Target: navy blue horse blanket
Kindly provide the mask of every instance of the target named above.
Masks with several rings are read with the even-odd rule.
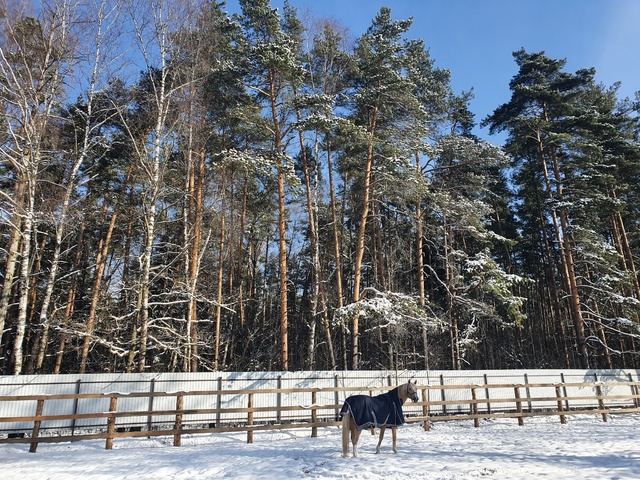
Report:
[[[396,427],[405,423],[402,407],[402,403],[398,394],[398,387],[389,392],[374,397],[363,395],[356,395],[348,397],[345,401],[340,413],[341,418],[345,413],[349,413],[354,421],[358,430],[366,429],[376,427]]]

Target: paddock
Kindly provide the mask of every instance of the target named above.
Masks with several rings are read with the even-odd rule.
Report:
[[[319,428],[317,438],[301,430],[255,432],[255,443],[246,444],[246,434],[239,432],[200,435],[184,435],[181,448],[172,447],[172,437],[127,438],[117,441],[112,450],[105,450],[103,441],[96,440],[76,442],[41,444],[37,454],[31,454],[21,445],[0,445],[0,461],[4,478],[26,480],[53,478],[57,480],[114,479],[164,479],[185,480],[194,478],[273,479],[279,478],[300,479],[309,478],[330,480],[347,478],[392,480],[399,479],[453,480],[485,478],[519,480],[546,478],[579,479],[640,479],[640,444],[637,440],[640,427],[640,414],[613,414],[606,423],[597,415],[575,415],[564,425],[552,417],[531,417],[522,427],[509,418],[482,420],[478,429],[469,421],[436,422],[428,432],[418,423],[399,428],[398,434],[404,441],[398,455],[385,450],[379,455],[374,454],[377,437],[363,433],[359,458],[341,458],[340,429],[334,426]]]

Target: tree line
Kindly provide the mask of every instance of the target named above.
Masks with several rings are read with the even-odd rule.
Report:
[[[597,84],[593,67],[568,73],[565,60],[522,49],[513,53],[519,71],[510,81],[511,98],[479,123],[506,136],[505,146],[495,146],[473,134],[477,122],[469,107],[471,92],[453,92],[448,70],[436,66],[423,40],[408,38],[412,20],[393,20],[390,8],[382,8],[357,39],[334,19],[302,18],[287,2],[279,12],[266,0],[239,0],[240,13],[231,14],[217,0],[43,0],[39,2],[0,0],[0,304],[0,373],[5,374],[90,372],[357,369],[638,368],[640,285],[635,265],[640,239],[640,186],[639,97],[618,99],[618,86]]]

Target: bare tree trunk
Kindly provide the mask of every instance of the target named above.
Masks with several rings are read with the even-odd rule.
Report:
[[[48,332],[51,320],[49,316],[49,309],[58,271],[63,238],[66,232],[68,212],[70,207],[71,198],[77,186],[77,178],[80,168],[89,154],[92,133],[95,129],[94,120],[94,104],[100,72],[106,66],[102,64],[102,46],[105,32],[104,28],[106,16],[118,12],[114,9],[109,12],[105,1],[103,0],[95,13],[96,33],[93,44],[96,48],[92,53],[92,67],[86,104],[86,110],[83,114],[85,119],[84,131],[81,139],[80,148],[76,155],[66,180],[65,194],[59,210],[59,218],[57,222],[55,241],[45,292],[42,302],[40,313],[39,323],[42,330],[36,367],[38,371],[42,366],[48,340]]]
[[[571,242],[569,236],[569,221],[565,208],[560,208],[558,214],[560,221],[558,225],[555,209],[552,213],[552,217],[556,236],[556,240],[561,247],[560,251],[561,257],[561,267],[564,272],[568,296],[568,302],[577,342],[577,351],[581,368],[589,368],[589,356],[586,342],[585,327],[580,304],[580,296],[577,283]],[[547,162],[544,144],[539,131],[537,131],[537,138],[539,153],[541,158],[548,198],[553,198],[552,180],[547,168]],[[550,154],[556,188],[557,201],[563,198],[562,180],[558,160],[553,149]]]
[[[0,50],[0,77],[4,78],[0,96],[5,112],[5,131],[14,146],[3,150],[3,162],[12,168],[18,183],[23,183],[25,199],[13,203],[23,217],[20,223],[22,252],[20,263],[18,286],[18,313],[13,351],[14,374],[21,373],[23,366],[23,346],[29,306],[31,263],[31,250],[37,215],[35,208],[37,185],[44,160],[43,149],[53,110],[60,101],[68,66],[72,63],[73,45],[70,37],[73,11],[72,5],[60,2],[42,4],[37,19],[32,19],[38,24],[38,28],[21,29],[27,20],[21,8],[3,8],[1,26],[5,43]]]
[[[26,183],[19,181],[15,184],[13,194],[14,212],[10,218],[10,236],[7,255],[4,272],[4,279],[0,297],[0,345],[4,337],[6,321],[9,309],[16,269],[18,265],[18,258],[20,246],[22,221],[22,216],[19,212],[24,197]],[[1,355],[0,358],[4,359],[5,355]],[[3,344],[0,353],[3,353]]]
[[[452,368],[460,371],[462,367],[459,328],[458,319],[454,312],[456,299],[455,270],[453,263],[453,232],[446,216],[443,221],[444,240],[445,284],[447,288],[447,297],[448,303],[447,314],[449,321],[450,343]]]
[[[84,338],[79,369],[79,373],[85,373],[88,357],[96,316],[98,305],[101,295],[102,282],[107,261],[108,252],[111,244],[112,236],[118,214],[119,201],[112,212],[109,224],[104,236],[100,240],[96,257],[96,265],[91,293],[90,307],[85,324]],[[108,206],[106,197],[104,207],[106,218]]]
[[[18,375],[22,373],[23,361],[23,343],[25,335],[30,287],[29,275],[30,277],[31,249],[34,211],[33,206],[35,195],[35,177],[27,183],[27,210],[23,222],[24,227],[22,233],[22,248],[20,264],[19,283],[19,293],[18,316],[16,324],[16,333],[14,341],[13,355],[13,374]]]
[[[425,286],[424,263],[423,232],[423,218],[422,205],[420,199],[416,203],[416,253],[417,273],[419,297],[419,304],[423,309],[426,304]],[[421,327],[421,332],[423,344],[424,368],[429,371],[429,357],[427,325],[423,324]],[[421,176],[421,167],[419,154],[415,156],[417,175]]]
[[[81,221],[79,228],[76,245],[76,251],[74,265],[74,271],[71,280],[71,285],[68,291],[65,309],[61,323],[61,329],[58,348],[56,354],[56,359],[53,374],[59,374],[61,369],[66,343],[68,336],[67,330],[69,323],[74,311],[78,275],[79,273],[78,269],[81,262],[84,246],[84,240],[85,222]]]
[[[280,322],[281,358],[281,367],[283,371],[289,370],[288,355],[288,296],[287,273],[287,253],[286,230],[285,194],[284,181],[284,175],[280,168],[278,174],[278,207],[279,217],[278,221],[279,239],[279,259],[280,281],[280,313],[281,317]]]
[[[221,209],[219,250],[218,259],[217,293],[217,300],[215,316],[215,336],[214,341],[215,345],[214,350],[214,370],[217,371],[219,367],[219,351],[220,343],[221,321],[222,292],[223,280],[223,263],[224,259],[225,237],[226,234],[225,229],[224,191]]]
[[[633,253],[630,247],[624,221],[620,212],[616,212],[612,217],[612,222],[615,242],[622,259],[624,269],[631,273],[634,289],[634,295],[636,299],[640,299],[640,284],[633,257]],[[616,198],[615,192],[611,194],[612,198]]]
[[[237,274],[238,280],[238,303],[239,325],[241,330],[243,330],[245,325],[244,290],[244,279],[242,274],[242,270],[246,270],[244,266],[245,260],[249,255],[245,255],[245,251],[244,244],[247,213],[248,185],[248,175],[245,169],[243,180],[243,188],[240,227],[240,237],[238,243],[238,250],[237,254],[238,264],[238,270]],[[249,295],[251,295],[251,289],[249,289]]]
[[[311,303],[310,320],[307,324],[309,335],[307,366],[312,371],[315,361],[315,351],[316,319],[318,312],[318,306],[320,302],[320,293],[322,278],[322,274],[320,258],[319,241],[316,223],[317,211],[317,204],[316,195],[312,188],[311,175],[309,171],[309,164],[302,130],[298,130],[298,134],[302,159],[302,163],[306,197],[307,216],[309,224],[309,230],[310,244],[312,256],[312,284]],[[296,109],[297,118],[300,122],[302,117],[300,110]],[[317,153],[318,144],[316,136],[315,148],[316,159],[319,160]],[[315,184],[317,189],[317,181]],[[330,334],[328,338],[330,342]]]
[[[373,110],[371,117],[367,154],[363,183],[363,202],[356,242],[354,273],[354,279],[353,302],[359,301],[360,297],[360,288],[362,272],[362,265],[365,247],[366,227],[370,208],[372,183],[374,160],[374,151],[373,147],[375,135],[378,109],[376,105]],[[358,369],[360,353],[359,350],[359,316],[355,314],[352,323],[352,367],[355,371]]]
[[[379,287],[377,287],[383,291],[388,291],[391,287],[387,280],[387,270],[384,259],[381,219],[378,208],[378,204],[374,202],[372,206],[374,220],[373,222],[374,248],[374,259],[375,257],[374,265],[375,277],[377,280]]]
[[[139,146],[139,139],[132,138],[138,149],[137,154],[141,170],[144,174],[143,213],[145,225],[144,234],[144,242],[140,258],[141,275],[138,288],[139,300],[139,333],[138,370],[143,373],[147,367],[147,351],[149,339],[148,331],[150,322],[152,277],[154,267],[153,256],[157,233],[158,207],[163,185],[164,159],[163,149],[167,131],[173,131],[167,120],[173,94],[181,89],[183,85],[173,85],[180,75],[175,75],[169,64],[170,56],[178,56],[178,38],[174,33],[180,31],[189,20],[189,13],[184,3],[159,0],[153,3],[152,10],[146,2],[139,3],[134,0],[123,0],[128,8],[130,19],[138,40],[138,46],[149,75],[148,79],[152,87],[153,94],[151,101],[155,110],[154,123],[149,142]]]
[[[204,176],[204,163],[205,153],[202,147],[199,153],[197,162],[192,162],[192,128],[190,127],[188,151],[189,164],[187,213],[185,217],[185,245],[189,245],[186,260],[186,271],[188,294],[188,303],[186,315],[186,335],[185,356],[183,362],[183,372],[195,372],[198,368],[198,352],[197,343],[198,339],[197,324],[197,289],[200,261],[202,237],[203,192]]]
[[[278,203],[279,261],[280,315],[280,363],[282,371],[287,371],[289,367],[288,338],[288,293],[287,270],[287,247],[286,222],[284,165],[281,164],[283,151],[280,121],[278,114],[276,79],[277,73],[271,68],[268,72],[268,80],[270,99],[271,116],[273,127],[274,150],[278,161],[277,183]]]

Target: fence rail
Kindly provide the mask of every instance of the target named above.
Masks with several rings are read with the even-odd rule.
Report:
[[[126,392],[14,395],[0,396],[0,406],[15,405],[24,414],[0,417],[0,432],[5,432],[0,444],[30,444],[30,452],[36,452],[39,443],[62,442],[88,440],[105,440],[105,449],[111,449],[116,438],[173,436],[173,444],[180,447],[182,435],[230,432],[246,432],[248,443],[252,443],[254,431],[308,428],[314,438],[319,427],[339,426],[338,417],[341,402],[322,403],[321,398],[338,399],[340,395],[366,392],[372,396],[388,390],[393,386],[372,387],[278,388],[159,392]],[[421,422],[427,431],[433,421],[470,420],[479,428],[481,420],[497,418],[514,418],[521,426],[528,416],[558,416],[561,423],[566,423],[568,415],[584,414],[599,415],[604,422],[611,413],[640,413],[640,381],[622,381],[608,382],[592,381],[565,383],[523,383],[444,385],[419,385],[421,396],[420,402],[404,404],[405,416],[408,423]],[[73,413],[48,413],[47,406],[57,404],[55,411],[60,411],[60,402],[73,404]],[[256,400],[262,396],[278,399],[275,405],[258,404]],[[90,419],[92,428],[78,429],[78,421]],[[225,397],[233,397],[233,404],[242,406],[223,407]],[[93,409],[79,414],[79,407],[87,402]],[[203,409],[201,399],[217,406]],[[153,408],[159,403],[164,404],[162,409]]]

